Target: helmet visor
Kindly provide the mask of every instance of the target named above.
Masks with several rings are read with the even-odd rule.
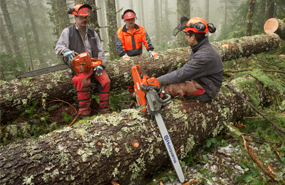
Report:
[[[183,16],[183,17],[180,18],[180,22],[177,26],[173,31],[173,35],[176,36],[178,33],[179,32],[183,30],[187,27],[186,25],[189,20],[188,18]]]

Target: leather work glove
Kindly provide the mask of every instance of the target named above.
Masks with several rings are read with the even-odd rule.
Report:
[[[101,76],[103,72],[103,67],[101,65],[97,65],[99,66],[94,67],[94,71],[97,71],[94,73],[98,76]]]
[[[70,49],[65,49],[63,52],[63,56],[67,62],[70,67],[70,62],[71,62],[75,59],[75,55],[73,50],[72,52]]]
[[[159,56],[157,55],[158,54],[153,51],[149,51],[150,55],[150,57],[153,57],[155,59],[159,59]]]
[[[126,60],[130,60],[130,58],[127,54],[126,52],[126,54],[122,56],[122,59]]]

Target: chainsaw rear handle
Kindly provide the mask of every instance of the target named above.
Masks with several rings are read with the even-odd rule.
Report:
[[[164,104],[171,100],[171,96],[169,94],[165,93],[162,94],[165,95],[161,98],[157,95],[159,94],[155,94],[155,97],[159,103]],[[165,99],[161,99],[165,97],[166,97]]]

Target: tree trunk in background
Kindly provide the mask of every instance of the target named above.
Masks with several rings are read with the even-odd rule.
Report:
[[[249,8],[247,16],[247,25],[246,36],[251,36],[253,22],[254,8],[255,4],[255,0],[249,0]]]
[[[267,20],[274,17],[274,0],[267,0],[268,10],[267,8],[266,15],[266,20]]]
[[[162,21],[163,25],[162,27],[163,31],[163,40],[168,41],[170,40],[172,33],[172,31],[170,27],[170,23],[169,16],[170,12],[168,6],[169,5],[168,0],[163,0],[165,1],[164,4],[164,20]]]
[[[180,19],[183,15],[184,16],[190,19],[190,1],[188,0],[177,0],[177,25],[180,24]],[[185,34],[183,32],[179,32],[177,35],[177,46],[180,47],[185,47],[189,45],[186,39],[185,38]]]
[[[24,108],[28,100],[40,100],[44,101],[49,100],[60,99],[70,103],[76,98],[76,94],[73,83],[72,83],[70,70],[66,70],[42,75],[31,78],[23,79],[20,82],[16,80],[9,82],[0,81],[2,86],[0,90],[1,100],[0,98],[1,118],[0,122],[4,123],[15,120],[15,118],[21,114],[21,109]],[[178,48],[157,53],[161,57],[155,61],[147,55],[132,57],[130,61],[119,60],[115,61],[110,61],[107,63],[106,70],[112,83],[111,84],[111,90],[114,91],[124,88],[128,85],[133,85],[131,70],[131,67],[137,64],[144,68],[147,74],[151,77],[158,77],[180,68],[182,66],[188,61],[191,50],[188,46],[184,48]],[[249,56],[275,49],[279,47],[280,39],[279,35],[272,33],[274,34],[266,34],[227,40],[220,42],[214,42],[213,45],[221,55],[223,61]],[[93,83],[93,93],[98,93],[97,83]]]
[[[228,1],[227,3],[228,0],[225,0],[225,4],[224,17],[224,28],[227,28],[227,9],[228,3],[227,5]],[[226,34],[222,34],[224,35],[224,40],[226,38]]]
[[[2,16],[0,16],[0,34],[2,39],[2,43],[3,43],[6,49],[6,52],[10,54],[12,54],[13,53],[9,40],[6,29],[3,22]]]
[[[28,33],[27,28],[27,26],[22,26],[24,27],[25,35],[27,46],[29,56],[31,67],[31,69],[29,66],[29,71],[34,71],[33,63],[32,59],[31,50],[30,46]]]
[[[71,24],[70,22],[69,15],[67,12],[68,8],[73,8],[73,4],[71,7],[67,7],[67,5],[66,0],[51,0],[52,14],[50,14],[50,17],[55,26],[54,30],[57,37],[58,38],[60,37],[62,30]]]
[[[265,22],[264,27],[264,31],[267,33],[276,33],[281,39],[285,40],[285,22],[282,21],[282,20],[274,18],[270,18],[272,19],[269,19]]]
[[[139,20],[140,20],[140,24],[146,29],[146,26],[144,20],[144,5],[143,0],[139,0],[140,6],[139,11],[140,15]]]
[[[118,0],[116,2],[116,8],[117,16],[116,14],[117,20],[117,26],[119,29],[122,25],[121,24],[122,19],[121,18],[122,12],[125,10],[122,10],[120,11],[121,8]]]
[[[114,60],[114,59],[119,57],[116,50],[116,46],[115,39],[116,33],[118,29],[117,26],[116,13],[116,9],[115,0],[106,0],[106,10],[108,26],[108,44],[109,48],[110,60]]]
[[[205,20],[208,24],[210,21],[209,13],[210,9],[210,4],[209,0],[205,0]]]
[[[154,20],[155,34],[155,45],[158,46],[159,46],[161,40],[160,36],[161,38],[161,33],[160,20],[161,22],[160,15],[160,8],[158,8],[162,6],[160,6],[160,2],[159,0],[155,0],[154,3],[153,9],[154,13],[154,18],[153,16]]]
[[[106,20],[105,14],[106,16],[105,9],[105,1],[99,0],[97,0],[97,5],[99,9],[97,12],[98,12],[98,15],[100,32],[102,43],[104,49],[105,51],[108,47],[108,41],[107,30],[106,25],[107,27]]]
[[[27,13],[29,17],[32,28],[32,30],[33,32],[36,45],[37,53],[38,58],[40,62],[40,65],[44,67],[45,65],[46,67],[46,64],[44,60],[42,51],[41,50],[42,47],[41,46],[39,37],[38,30],[36,26],[36,23],[34,19],[34,14],[33,16],[32,11],[29,0],[25,0],[25,1],[27,8]]]
[[[6,2],[6,0],[0,0],[0,4],[1,8],[4,18],[6,25],[8,31],[10,36],[11,36],[11,40],[13,47],[15,53],[18,60],[21,60],[23,58],[21,53],[20,50],[19,45],[17,39],[16,33],[14,31],[13,25],[9,14]]]
[[[162,140],[158,127],[154,120],[145,116],[142,111],[134,109],[127,109],[117,113],[101,115],[77,124],[73,127],[66,127],[35,139],[28,139],[13,143],[6,146],[0,146],[0,164],[1,184],[85,184],[108,185],[115,177],[119,180],[119,184],[147,184],[143,182],[144,177],[161,167],[171,163]],[[249,106],[239,96],[227,91],[224,93],[222,89],[218,94],[215,100],[208,102],[199,102],[192,100],[180,101],[176,99],[169,105],[162,109],[162,117],[167,128],[173,144],[177,149],[178,158],[182,160],[186,157],[188,152],[192,151],[194,147],[200,144],[206,139],[212,137],[216,137],[227,123],[235,123],[248,113]],[[265,98],[264,88],[258,81],[253,78],[243,78],[240,83],[249,82],[247,83],[257,84],[249,89],[256,94],[259,105]],[[252,102],[251,97],[243,91],[243,86],[239,89],[235,88],[239,85],[239,80],[235,80],[236,87],[230,84],[229,85],[244,96],[248,100]]]
[[[89,25],[87,26],[94,29],[98,35],[101,41],[101,39],[99,27],[99,23],[97,13],[97,8],[95,0],[86,0],[86,4],[89,4],[92,8],[92,13],[88,22]]]
[[[127,9],[131,9],[135,11],[133,5],[133,0],[129,0],[129,6],[131,6]]]

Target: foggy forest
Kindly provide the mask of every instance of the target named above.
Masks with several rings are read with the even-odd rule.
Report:
[[[142,185],[241,184],[249,184],[262,185],[285,184],[285,0],[279,0],[93,0],[0,0],[0,118],[0,184],[83,184]],[[224,69],[222,86],[215,98],[208,102],[175,97],[160,111],[171,138],[186,180],[180,182],[163,143],[155,119],[143,113],[134,94],[128,92],[127,86],[134,85],[131,69],[135,64],[143,66],[148,76],[157,78],[182,67],[190,59],[191,49],[182,30],[174,37],[174,29],[179,25],[182,15],[188,18],[199,17],[215,26],[216,32],[206,34],[211,44],[221,56]],[[74,16],[67,13],[68,9],[78,4],[88,4],[93,8],[87,26],[93,28],[99,36],[107,61],[105,69],[110,79],[110,105],[111,113],[101,114],[99,110],[100,94],[96,82],[91,84],[91,116],[78,119],[78,102],[70,70],[65,67],[59,71],[19,78],[19,75],[63,64],[63,59],[55,53],[55,48],[63,29],[75,23]],[[129,61],[124,61],[116,50],[115,38],[117,30],[126,24],[121,16],[126,9],[132,9],[136,14],[135,24],[142,25],[149,36],[159,59],[153,60],[144,46],[142,55],[134,57]]]

